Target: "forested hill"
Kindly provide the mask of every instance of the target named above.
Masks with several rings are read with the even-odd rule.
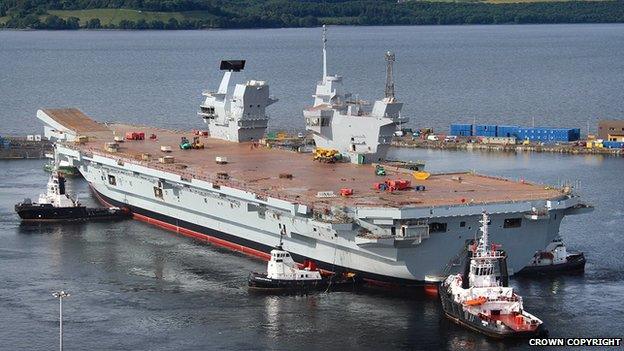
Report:
[[[228,28],[293,27],[308,27],[325,24],[373,25],[473,24],[542,23],[597,23],[624,22],[624,0],[608,1],[569,1],[521,2],[515,3],[511,0],[466,0],[454,2],[439,1],[377,0],[156,0],[0,0],[0,27],[40,29],[118,28],[123,29],[183,29]]]

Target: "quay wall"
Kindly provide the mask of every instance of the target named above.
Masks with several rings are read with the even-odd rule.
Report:
[[[596,148],[597,147],[589,148],[585,146],[578,146],[571,144],[562,144],[558,145],[550,144],[541,145],[535,144],[524,145],[520,144],[511,144],[505,145],[472,143],[463,141],[453,142],[419,140],[413,140],[410,138],[398,138],[392,141],[392,146],[396,147],[409,148],[437,149],[444,150],[476,150],[498,152],[511,152],[515,153],[522,152],[543,152],[567,154],[577,154],[581,155],[594,154],[616,156],[620,157],[624,156],[624,149]]]

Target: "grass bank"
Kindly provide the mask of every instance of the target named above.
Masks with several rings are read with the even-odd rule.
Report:
[[[184,20],[195,20],[200,19],[204,20],[216,17],[207,12],[203,11],[173,12],[155,12],[127,9],[89,9],[85,10],[48,10],[49,15],[55,15],[66,20],[71,17],[79,18],[81,24],[87,23],[89,20],[98,18],[103,26],[107,26],[111,25],[118,26],[122,20],[137,22],[144,19],[147,22],[157,21],[168,22],[172,17],[181,23]],[[41,19],[45,18],[45,14]]]

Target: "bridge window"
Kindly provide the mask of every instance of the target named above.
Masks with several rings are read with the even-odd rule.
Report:
[[[431,233],[442,232],[446,232],[447,230],[447,223],[442,223],[434,222],[429,224],[429,232]]]
[[[522,222],[522,218],[508,218],[504,220],[503,228],[516,228],[521,227]]]
[[[162,189],[158,187],[154,187],[154,194],[156,198],[158,198],[162,199],[163,197],[163,193]]]

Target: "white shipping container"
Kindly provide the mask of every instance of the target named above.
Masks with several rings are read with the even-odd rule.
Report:
[[[507,145],[511,145],[516,144],[516,138],[514,137],[483,137],[480,141],[484,144],[488,144]]]
[[[159,158],[159,162],[163,164],[169,164],[174,163],[174,159],[175,160],[173,156],[164,156]]]

